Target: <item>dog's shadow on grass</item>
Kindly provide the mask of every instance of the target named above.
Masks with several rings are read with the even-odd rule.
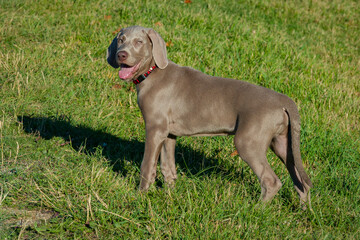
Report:
[[[55,137],[59,137],[63,138],[66,144],[71,144],[72,148],[77,151],[81,151],[91,155],[95,153],[100,147],[102,150],[102,155],[108,160],[114,171],[126,176],[128,171],[125,165],[130,162],[140,169],[141,162],[144,152],[144,142],[140,142],[136,140],[126,140],[101,130],[95,130],[85,126],[75,126],[70,123],[70,120],[65,117],[44,117],[18,116],[18,120],[26,133],[37,135],[40,138],[49,140]],[[186,146],[176,145],[176,161],[181,171],[192,175],[202,175],[220,171],[216,167],[218,164],[216,159],[207,157],[202,153]]]

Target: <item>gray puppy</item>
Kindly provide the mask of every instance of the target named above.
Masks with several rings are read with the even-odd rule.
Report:
[[[267,148],[271,148],[287,167],[302,203],[307,202],[310,197],[309,190],[313,186],[303,167],[300,152],[300,118],[296,105],[289,97],[266,88],[237,80],[210,76],[188,67],[179,66],[167,59],[166,44],[159,34],[152,29],[136,26],[132,26],[121,30],[109,46],[107,58],[108,63],[115,68],[120,67],[119,77],[127,82],[133,81],[136,85],[139,106],[145,121],[146,135],[145,152],[141,167],[140,190],[145,191],[155,181],[157,161],[161,152],[161,170],[167,183],[171,184],[177,179],[174,156],[176,136],[206,136],[235,135],[234,144],[240,156],[251,168],[257,176],[261,185],[261,200],[270,201],[278,191],[282,184],[268,163],[266,156]]]

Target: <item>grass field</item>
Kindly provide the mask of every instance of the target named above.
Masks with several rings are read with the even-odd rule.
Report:
[[[359,1],[294,1],[228,1],[224,0],[160,1],[90,1],[0,0],[0,239],[263,239],[360,239],[360,13]],[[211,75],[240,79],[267,87],[290,96],[298,104],[302,120],[301,148],[304,165],[314,184],[312,191],[312,209],[302,211],[288,172],[272,152],[268,153],[269,162],[283,183],[282,188],[271,203],[265,206],[259,204],[260,186],[256,177],[247,165],[236,156],[231,156],[234,150],[232,137],[192,138],[179,138],[176,153],[178,180],[174,189],[166,188],[159,170],[157,182],[147,194],[138,192],[139,170],[144,149],[144,123],[136,102],[136,93],[133,85],[121,82],[116,71],[106,63],[106,50],[118,29],[131,25],[152,27],[163,36],[168,45],[168,57],[180,65],[190,66]]]

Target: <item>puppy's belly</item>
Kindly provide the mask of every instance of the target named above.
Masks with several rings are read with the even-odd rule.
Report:
[[[169,126],[169,133],[175,136],[216,136],[233,135],[235,131],[235,124],[232,126],[220,125],[206,124],[202,124],[204,125],[197,124],[194,126],[189,126],[188,124],[172,123]]]

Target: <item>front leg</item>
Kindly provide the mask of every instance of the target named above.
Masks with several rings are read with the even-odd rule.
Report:
[[[167,136],[167,132],[158,127],[151,126],[153,127],[146,127],[146,134],[145,151],[143,159],[141,166],[140,183],[140,191],[146,191],[155,180],[156,174],[156,169],[157,163],[162,145]]]
[[[161,150],[161,160],[160,164],[162,173],[164,177],[165,182],[169,185],[173,185],[173,184],[177,178],[176,172],[175,159],[175,150],[176,138],[175,136],[173,137],[169,137],[165,140]]]

